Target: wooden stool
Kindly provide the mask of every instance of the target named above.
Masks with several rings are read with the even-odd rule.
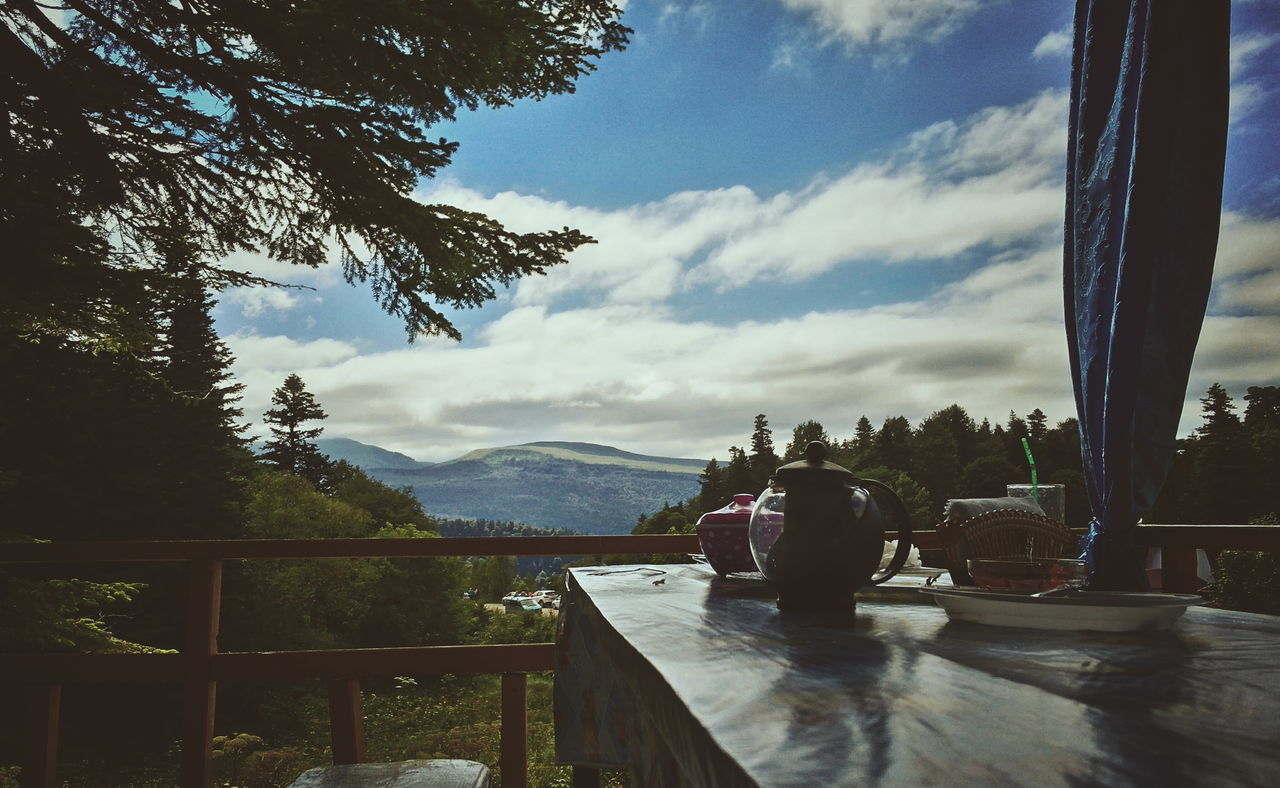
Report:
[[[490,772],[483,764],[466,760],[435,759],[431,760],[411,760],[389,763],[344,764],[310,769],[293,781],[287,788],[487,788],[491,785]]]

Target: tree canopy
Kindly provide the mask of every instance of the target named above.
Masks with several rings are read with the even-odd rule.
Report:
[[[435,305],[475,306],[493,297],[496,286],[544,270],[590,239],[573,229],[516,234],[484,215],[413,200],[411,190],[450,162],[458,143],[429,135],[430,127],[466,110],[569,92],[603,53],[624,47],[630,31],[617,21],[621,11],[611,0],[457,0],[447,3],[371,3],[343,0],[279,3],[242,0],[66,0],[56,5],[16,0],[0,4],[5,126],[0,146],[0,236],[10,262],[0,273],[3,312],[22,329],[116,336],[129,329],[112,302],[150,287],[162,240],[179,228],[199,252],[204,280],[218,285],[263,281],[215,263],[236,249],[261,250],[280,261],[316,267],[336,254],[348,281],[369,282],[382,308],[404,320],[409,333],[459,335]]]

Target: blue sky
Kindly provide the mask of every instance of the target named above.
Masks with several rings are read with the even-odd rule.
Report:
[[[484,308],[450,314],[466,337],[460,343],[435,338],[407,344],[400,323],[380,312],[365,289],[346,285],[335,267],[289,271],[255,255],[239,255],[227,262],[314,290],[229,290],[215,313],[245,391],[246,416],[257,419],[286,374],[298,372],[329,413],[325,435],[354,438],[429,460],[447,460],[471,449],[540,440],[590,441],[660,455],[727,458],[727,446],[745,442],[755,413],[767,413],[780,447],[798,422],[815,417],[838,439],[850,435],[859,416],[921,418],[954,402],[994,422],[1041,407],[1053,422],[1074,415],[1061,303],[1061,243],[1071,3],[1061,0],[916,0],[781,0],[681,2],[628,1],[624,21],[636,30],[629,49],[605,57],[574,94],[466,114],[437,131],[462,143],[453,165],[416,192],[419,199],[479,210],[522,232],[573,225],[598,240],[546,276],[522,280]],[[1239,400],[1249,385],[1280,385],[1280,149],[1273,139],[1280,117],[1280,0],[1233,2],[1232,111],[1221,240],[1211,304],[1191,380],[1182,435],[1198,424],[1198,397],[1217,380]]]

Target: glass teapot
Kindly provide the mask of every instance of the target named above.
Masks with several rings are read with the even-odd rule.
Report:
[[[903,567],[911,547],[910,519],[904,503],[891,488],[875,480],[859,479],[842,466],[826,461],[827,447],[816,440],[806,446],[805,459],[778,468],[769,487],[758,496],[749,524],[749,541],[759,569],[779,593],[777,605],[782,609],[851,609],[859,587],[886,582]],[[899,530],[896,551],[887,569],[876,574],[883,553],[886,513]]]

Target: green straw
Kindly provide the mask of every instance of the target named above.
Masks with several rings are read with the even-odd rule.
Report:
[[[1031,471],[1032,498],[1038,505],[1038,489],[1037,472],[1034,459],[1027,438],[1023,437],[1021,440]]]

